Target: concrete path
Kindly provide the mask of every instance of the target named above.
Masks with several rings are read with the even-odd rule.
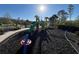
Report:
[[[0,43],[7,38],[12,35],[19,32],[29,29],[30,28],[22,28],[24,29],[14,30],[16,31],[11,31],[7,32],[2,35],[0,35]]]

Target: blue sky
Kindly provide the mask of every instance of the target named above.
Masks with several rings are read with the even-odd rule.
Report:
[[[16,20],[19,16],[22,20],[23,19],[35,20],[34,17],[36,15],[37,15],[43,18],[46,16],[50,17],[54,14],[58,14],[56,13],[60,10],[64,10],[67,11],[68,5],[66,4],[46,4],[44,5],[46,9],[45,10],[44,12],[41,12],[38,10],[40,5],[38,4],[0,4],[0,16],[4,16],[6,14],[4,13],[9,13],[10,14],[12,18],[16,18]],[[79,15],[79,5],[74,5],[75,9],[74,7],[74,12],[72,18],[73,19]]]

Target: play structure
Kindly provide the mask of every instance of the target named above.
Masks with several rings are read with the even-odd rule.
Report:
[[[32,23],[30,27],[27,31],[29,33],[26,33],[26,34],[22,40],[21,43],[21,45],[29,45],[33,42],[30,40],[30,38],[32,34],[32,33],[36,31],[36,32],[40,32],[41,30],[45,30],[48,26],[48,19],[50,18],[46,17],[45,16],[45,21],[41,20],[43,19],[40,20],[39,16],[36,15],[36,17],[35,15],[36,21]]]

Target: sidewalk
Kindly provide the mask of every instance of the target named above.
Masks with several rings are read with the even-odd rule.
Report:
[[[20,32],[28,29],[30,28],[22,28],[24,29],[20,29],[15,31],[11,31],[7,32],[2,35],[0,35],[0,43],[7,38],[12,35],[16,33],[16,32]]]

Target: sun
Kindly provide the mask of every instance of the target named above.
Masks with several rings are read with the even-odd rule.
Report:
[[[44,12],[46,8],[44,5],[40,5],[39,7],[39,11],[42,12]]]

